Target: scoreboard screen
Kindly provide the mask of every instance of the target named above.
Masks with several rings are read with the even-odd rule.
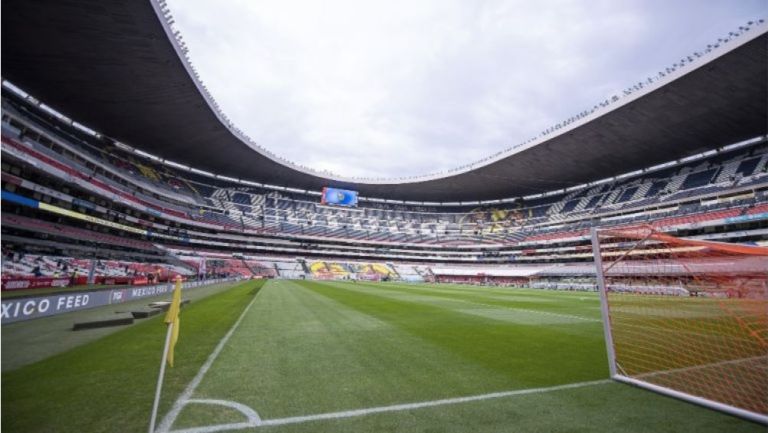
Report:
[[[358,200],[358,192],[354,191],[328,187],[324,187],[322,193],[321,204],[345,206],[352,207],[357,206]]]

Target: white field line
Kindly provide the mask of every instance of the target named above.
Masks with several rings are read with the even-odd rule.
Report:
[[[231,408],[240,412],[245,415],[250,423],[257,423],[261,422],[259,415],[254,410],[248,406],[234,401],[213,399],[190,399],[186,401],[189,404],[201,404],[218,405]]]
[[[222,350],[234,332],[238,327],[254,303],[258,296],[259,292],[253,298],[243,311],[237,320],[221,340],[214,350],[200,369],[197,374],[174,403],[171,409],[163,419],[156,432],[161,433],[167,433],[185,405],[187,404],[195,390],[199,385],[207,372]]]
[[[236,423],[205,426],[171,431],[171,433],[213,433],[228,430],[236,430],[266,426],[274,426],[292,424],[298,424],[316,421],[329,420],[357,417],[380,413],[405,411],[438,406],[458,404],[493,399],[523,395],[538,394],[605,384],[610,383],[608,379],[602,380],[574,383],[549,387],[523,389],[462,397],[427,401],[367,408],[352,410],[291,417]]]

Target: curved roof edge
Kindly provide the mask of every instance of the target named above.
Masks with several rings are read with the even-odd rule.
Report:
[[[314,191],[328,185],[358,190],[362,196],[425,202],[485,201],[560,190],[682,158],[767,133],[768,71],[766,23],[725,41],[725,46],[684,62],[690,66],[668,68],[661,80],[639,83],[626,96],[598,104],[605,109],[584,112],[546,131],[543,136],[452,171],[412,178],[364,180],[340,177],[310,170],[279,158],[255,144],[225,118],[184,57],[185,48],[174,37],[162,1],[82,0],[63,2],[56,0],[3,0],[6,13],[2,15],[3,77],[92,129],[166,160],[231,178]]]
[[[571,131],[591,121],[620,108],[686,75],[749,42],[768,33],[768,23],[761,19],[753,23],[754,28],[743,31],[741,26],[739,33],[731,33],[731,37],[722,43],[735,42],[726,49],[720,49],[719,44],[709,47],[702,53],[696,52],[695,57],[683,56],[691,60],[686,65],[684,60],[672,68],[666,67],[666,73],[661,72],[623,91],[623,95],[618,96],[614,95],[600,102],[593,107],[549,128],[537,136],[468,164],[448,169],[444,171],[404,177],[388,177],[373,178],[346,176],[303,166],[281,157],[256,143],[230,120],[219,106],[212,94],[206,88],[194,67],[182,40],[183,35],[172,28],[172,16],[164,0],[150,0],[168,38],[189,76],[219,121],[234,135],[253,150],[275,162],[306,174],[325,178],[331,181],[346,183],[389,184],[405,184],[444,179],[456,175],[473,171],[507,158]]]

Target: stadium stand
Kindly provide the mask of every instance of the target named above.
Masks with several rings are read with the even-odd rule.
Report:
[[[767,27],[761,19],[625,89],[515,145],[442,173],[391,179],[348,178],[299,166],[266,150],[246,136],[220,110],[188,60],[165,0],[115,3],[95,8],[79,2],[19,2],[2,23],[10,28],[2,80],[1,164],[3,317],[14,321],[39,317],[93,307],[91,313],[17,327],[18,338],[9,340],[10,352],[55,350],[57,355],[38,364],[10,366],[8,378],[20,377],[17,410],[51,377],[27,374],[92,354],[130,366],[115,372],[146,371],[141,359],[159,359],[132,353],[150,327],[127,329],[114,338],[79,332],[77,346],[99,337],[97,350],[78,346],[75,357],[49,341],[62,335],[54,326],[74,322],[72,329],[125,325],[167,309],[168,328],[159,386],[178,334],[179,280],[172,304],[166,301],[177,278],[184,281],[183,304],[194,303],[182,316],[181,364],[209,359],[157,428],[153,412],[149,431],[170,431],[186,403],[223,404],[229,412],[213,418],[220,423],[239,410],[247,422],[212,425],[195,422],[190,432],[287,424],[468,401],[451,397],[447,386],[424,393],[422,379],[402,401],[416,403],[391,406],[393,380],[386,380],[386,403],[368,396],[371,382],[358,368],[375,364],[374,376],[388,378],[385,366],[414,366],[407,372],[456,370],[458,393],[472,400],[518,395],[605,384],[592,352],[608,348],[611,369],[628,376],[615,354],[637,353],[636,378],[685,376],[697,391],[721,379],[724,397],[732,395],[733,377],[746,377],[758,390],[748,400],[762,403],[766,381],[750,373],[766,347],[753,328],[756,296],[766,295],[765,273],[757,260],[749,278],[712,250],[749,250],[744,245],[768,246],[768,128],[765,121]],[[238,366],[218,366],[239,386],[246,375],[235,370],[284,360],[311,377],[338,379],[340,374],[318,375],[313,367],[322,364],[351,371],[339,411],[304,411],[289,397],[287,418],[272,417],[262,398],[216,400],[192,398],[207,369],[225,346],[249,348],[234,358]],[[725,287],[719,274],[708,283],[712,299],[696,299],[700,268],[691,273],[689,257],[698,256],[732,281]],[[92,362],[83,365],[70,366],[105,379],[103,389],[118,404],[126,399],[114,389],[131,381]],[[565,291],[594,291],[601,287],[606,345],[599,336],[597,296],[496,289],[510,287]],[[508,369],[515,378],[527,364],[537,368],[523,374],[528,389],[496,392]],[[350,281],[342,283],[217,284],[264,278]],[[636,336],[611,346],[613,329],[623,313]],[[608,304],[608,293],[643,293],[659,299]],[[656,356],[678,329],[684,352]],[[530,425],[557,426],[561,422],[534,411]],[[333,345],[341,337],[357,339],[319,357],[314,349]],[[54,406],[79,408],[63,394],[43,399]],[[263,303],[283,297],[299,314]],[[406,323],[404,339],[391,338],[391,326]],[[647,424],[673,429],[675,419],[651,419]],[[709,346],[695,357],[688,343],[702,340]],[[701,375],[724,367],[749,373]],[[704,416],[693,427],[719,425],[717,419]],[[355,202],[335,203],[325,187]],[[383,425],[381,419],[357,418],[349,423]],[[624,270],[605,280],[612,265],[623,261]],[[702,320],[702,305],[722,332]],[[40,425],[39,410],[30,412],[31,426]],[[712,337],[726,337],[721,348],[709,343]],[[467,391],[475,382],[495,389]],[[277,376],[307,381],[282,369]],[[67,380],[48,388],[72,390]],[[48,10],[72,17],[51,20]],[[310,396],[301,386],[280,386]],[[48,419],[57,431],[63,416]],[[291,351],[287,357],[273,351],[276,347]],[[576,375],[550,374],[571,368]],[[360,347],[366,339],[381,347]],[[420,283],[409,291],[402,282]],[[319,382],[320,396],[330,388]],[[447,368],[434,368],[445,357]],[[680,309],[688,299],[693,310]]]
[[[409,203],[361,197],[358,207],[342,208],[320,204],[317,192],[259,185],[164,162],[147,154],[129,149],[100,135],[84,133],[4,82],[2,93],[2,140],[3,246],[9,249],[33,248],[37,254],[28,257],[50,257],[81,273],[83,260],[118,260],[114,276],[160,271],[185,275],[239,275],[243,277],[444,281],[498,284],[529,284],[544,288],[594,288],[582,264],[590,261],[589,230],[593,227],[626,227],[643,224],[678,235],[743,242],[765,242],[768,225],[768,142],[764,136],[736,143],[723,143],[719,148],[627,174],[561,190],[482,203]],[[32,275],[29,262],[3,261],[4,275]],[[534,265],[556,269],[519,275]],[[52,269],[48,260],[37,273],[48,276]],[[98,276],[111,276],[111,268],[97,271]],[[153,263],[140,271],[139,263]]]

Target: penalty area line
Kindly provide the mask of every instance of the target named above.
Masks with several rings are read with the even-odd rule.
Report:
[[[159,433],[165,433],[169,432],[171,427],[183,408],[189,401],[192,395],[228,341],[240,324],[258,297],[259,292],[253,298],[243,311],[234,324],[220,341],[193,379],[187,386],[184,391],[177,399],[156,430]]]
[[[304,423],[325,420],[332,420],[364,416],[381,413],[405,411],[433,407],[465,403],[516,396],[545,393],[606,384],[613,382],[609,379],[600,380],[574,383],[554,386],[506,391],[470,396],[418,402],[375,407],[352,410],[282,418],[255,420],[248,422],[214,425],[175,430],[169,433],[213,433],[221,431],[246,429],[267,426],[275,426]]]

